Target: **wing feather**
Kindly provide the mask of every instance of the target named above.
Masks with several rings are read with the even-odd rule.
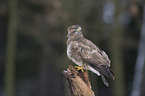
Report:
[[[90,41],[86,39],[84,39],[84,42],[78,42],[77,46],[78,44],[81,50],[80,53],[82,57],[82,58],[87,59],[89,59],[92,63],[93,61],[95,65],[96,63],[96,66],[105,65],[109,66],[110,68],[110,61],[107,54],[103,51],[101,50],[94,44]]]
[[[80,53],[80,54],[82,58],[83,62],[87,62],[87,64],[88,64],[100,72],[101,74],[106,76],[107,77],[112,77],[110,78],[114,79],[114,76],[112,70],[111,72],[109,68],[110,66],[110,61],[106,53],[98,48],[97,46],[90,41],[86,39],[85,41],[84,39],[85,43],[81,41],[81,42],[74,43],[79,46],[76,48],[81,49],[77,51]]]

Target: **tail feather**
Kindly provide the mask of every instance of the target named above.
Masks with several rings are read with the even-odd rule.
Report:
[[[113,79],[114,81],[115,76],[114,78],[114,74],[112,70],[110,69],[109,68],[107,65],[103,65],[97,66],[95,65],[97,64],[89,60],[83,60],[90,65],[90,66],[98,71],[99,71],[100,74],[103,81],[106,86],[109,86],[109,84],[105,78],[104,75],[107,77],[109,77]]]
[[[107,77],[108,77],[108,73],[101,69],[102,68],[96,67],[95,69],[99,71],[99,72]]]
[[[103,75],[101,73],[101,77],[103,81],[106,86],[109,86],[109,84]]]
[[[114,73],[105,65],[101,65],[99,68],[104,71],[107,75],[107,77],[109,77],[113,79],[114,81]]]
[[[104,84],[107,86],[109,86],[109,84],[105,78],[104,75],[107,77],[109,77],[113,79],[113,81],[115,77],[114,76],[114,72],[113,74],[112,69],[111,71],[107,65],[101,65],[97,67],[95,66],[92,67],[94,68],[98,71],[100,72],[101,78],[102,79]]]
[[[101,74],[107,76],[105,77],[109,77],[113,79],[114,81],[114,74],[109,68],[107,65],[94,66],[94,64],[90,64],[90,65],[101,73]]]

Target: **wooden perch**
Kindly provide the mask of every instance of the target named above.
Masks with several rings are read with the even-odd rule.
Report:
[[[73,66],[69,65],[69,68],[67,69],[68,70],[63,72],[64,74],[67,78],[67,79],[69,86],[70,96],[95,96],[93,90],[92,92],[91,84],[89,80],[88,72],[89,71],[85,70],[82,72],[80,69],[79,71],[75,68]]]

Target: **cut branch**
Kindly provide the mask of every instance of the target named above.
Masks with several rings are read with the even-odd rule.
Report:
[[[93,91],[92,90],[91,84],[89,80],[88,72],[89,71],[85,70],[82,72],[83,71],[78,71],[77,69],[70,65],[68,69],[66,69],[68,70],[63,72],[64,74],[67,78],[67,79],[69,86],[70,96],[95,96]]]

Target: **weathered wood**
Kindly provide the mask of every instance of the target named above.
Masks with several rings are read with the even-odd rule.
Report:
[[[77,69],[70,65],[69,64],[69,68],[67,69],[68,70],[63,72],[66,77],[67,77],[67,82],[68,80],[69,87],[68,87],[70,92],[70,96],[95,96],[91,86],[91,84],[89,80],[88,72],[89,71],[85,70],[82,72],[81,70],[77,70]]]

